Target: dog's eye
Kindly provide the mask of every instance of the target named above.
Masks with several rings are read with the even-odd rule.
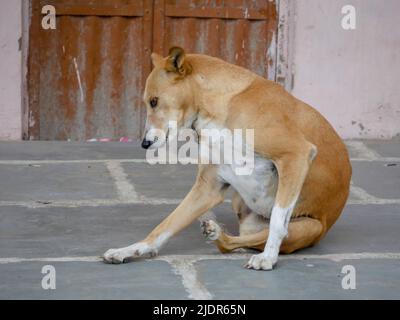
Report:
[[[156,97],[152,98],[150,100],[150,105],[153,109],[154,108],[157,106],[158,102],[158,98]]]

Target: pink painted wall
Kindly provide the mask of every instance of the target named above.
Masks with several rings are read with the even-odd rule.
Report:
[[[295,11],[293,48],[294,95],[311,104],[324,114],[344,138],[390,138],[400,135],[400,28],[399,24],[400,4],[399,0],[296,0]],[[349,3],[356,8],[356,29],[347,31],[341,27],[341,7]]]
[[[21,139],[21,52],[19,49],[19,40],[21,36],[21,1],[15,0],[1,0],[0,17],[0,108],[0,140],[17,140]]]

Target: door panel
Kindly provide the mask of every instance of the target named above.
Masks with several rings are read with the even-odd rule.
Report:
[[[189,52],[203,53],[219,57],[230,62],[247,68],[265,77],[275,81],[275,44],[277,25],[276,5],[275,1],[263,0],[166,0],[157,2],[157,8],[163,8],[155,13],[159,21],[155,24],[153,40],[154,49],[167,55],[169,46],[179,45]]]
[[[37,127],[33,138],[44,140],[83,140],[104,137],[115,138],[125,136],[136,138],[140,137],[145,111],[142,106],[142,92],[145,83],[145,79],[151,68],[149,57],[151,45],[152,2],[144,0],[118,1],[102,1],[100,6],[98,1],[50,1],[56,7],[57,17],[57,30],[39,30],[33,44],[38,45],[36,56],[38,63],[30,67],[39,68],[37,84],[37,105],[31,105],[31,109],[38,110],[33,124]],[[39,7],[50,2],[48,1],[38,2]]]

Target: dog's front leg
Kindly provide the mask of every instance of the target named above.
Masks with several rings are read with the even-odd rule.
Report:
[[[283,239],[288,235],[288,228],[292,213],[295,206],[312,161],[316,154],[316,149],[314,145],[307,143],[301,149],[287,154],[275,162],[278,170],[279,180],[277,193],[274,206],[272,210],[269,227],[269,233],[265,248],[262,253],[252,256],[245,267],[258,270],[272,270],[273,266],[276,264]]]
[[[221,182],[216,179],[215,170],[213,167],[207,168],[200,168],[198,176],[194,185],[191,190],[179,206],[161,223],[143,240],[130,246],[118,249],[110,249],[102,256],[105,262],[118,264],[129,261],[130,259],[147,255],[153,256],[157,254],[160,248],[173,236],[193,222],[196,219],[210,209],[223,201],[225,188]]]

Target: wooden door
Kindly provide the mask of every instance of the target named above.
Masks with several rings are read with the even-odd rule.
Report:
[[[203,53],[218,57],[230,62],[247,68],[271,80],[275,80],[277,14],[275,1],[265,0],[156,0],[156,7],[154,13],[153,50],[167,54],[170,45],[179,45],[189,52]]]
[[[105,0],[101,1],[87,0],[32,0],[32,18],[30,32],[28,71],[28,84],[29,102],[25,117],[28,121],[24,135],[25,139],[84,141],[93,138],[117,138],[125,136],[139,138],[144,127],[145,109],[142,104],[142,95],[146,78],[151,70],[150,52],[166,53],[171,45],[181,45],[188,52],[207,53],[246,67],[269,79],[275,79],[275,36],[277,27],[276,6],[275,1],[263,0]],[[45,30],[41,28],[41,7],[50,4],[56,6],[57,30]]]
[[[102,137],[113,138],[128,136],[135,138],[140,136],[145,111],[142,107],[142,92],[146,77],[152,68],[149,59],[152,43],[152,16],[153,4],[151,0],[113,0],[99,1],[77,0],[63,0],[49,1],[33,1],[34,9],[31,27],[29,91],[30,97],[30,113],[29,138],[45,140],[83,140]],[[45,30],[41,28],[41,7],[47,4],[55,5],[57,16],[57,30]]]

